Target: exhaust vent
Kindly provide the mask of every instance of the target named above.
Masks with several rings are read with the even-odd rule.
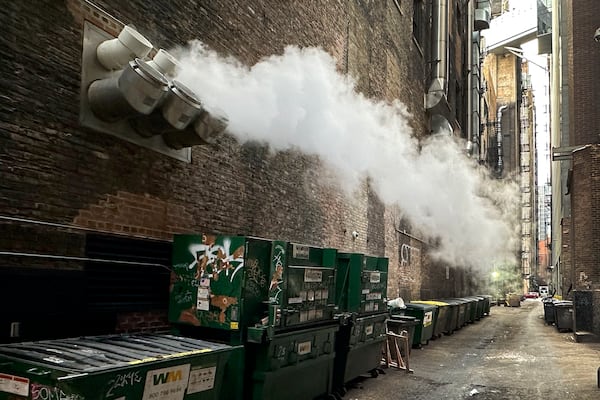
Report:
[[[106,133],[186,162],[191,162],[190,146],[214,143],[227,127],[227,120],[220,112],[213,116],[203,108],[199,99],[194,93],[179,82],[170,80],[175,74],[178,64],[178,60],[162,48],[154,52],[152,43],[131,26],[125,26],[116,37],[86,21],[84,25],[84,35],[82,57],[80,120],[81,125],[96,131]],[[102,15],[118,24],[109,14]]]

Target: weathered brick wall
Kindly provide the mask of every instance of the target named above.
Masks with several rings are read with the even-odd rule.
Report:
[[[351,200],[321,181],[319,160],[290,151],[273,154],[261,146],[238,143],[228,135],[214,147],[199,146],[192,148],[192,163],[185,163],[109,135],[81,128],[79,114],[83,21],[88,20],[116,35],[124,24],[132,24],[156,46],[168,49],[198,38],[223,55],[231,55],[250,65],[271,54],[280,54],[286,45],[319,46],[333,55],[341,72],[353,75],[362,94],[379,99],[401,99],[413,116],[411,124],[418,136],[428,131],[422,104],[428,77],[426,56],[417,50],[412,39],[412,2],[401,2],[401,13],[393,2],[323,0],[307,2],[282,2],[273,0],[193,2],[185,1],[98,1],[68,0],[67,1],[9,2],[0,9],[0,171],[0,215],[25,218],[138,237],[170,240],[173,233],[210,231],[233,234],[250,234],[390,257],[390,275],[400,283],[391,291],[412,298],[418,297],[422,280],[419,256],[409,267],[399,262],[398,234],[387,224],[386,209],[366,181]],[[84,253],[85,231],[40,229],[34,225],[2,221],[1,249],[78,256]],[[44,262],[30,259],[2,258],[2,265],[29,266]],[[51,263],[62,268],[82,268],[75,262]],[[407,243],[423,252],[421,242],[411,240]],[[119,329],[132,329],[122,318]],[[350,236],[353,230],[360,232],[357,240]]]
[[[571,244],[574,273],[574,289],[589,289],[600,287],[600,145],[596,145],[574,152],[573,157],[573,170],[571,188],[572,223],[573,231]]]
[[[600,91],[600,51],[598,51],[598,43],[593,40],[593,36],[599,25],[597,16],[600,9],[599,3],[594,0],[584,0],[575,2],[567,2],[566,6],[567,24],[567,42],[565,46],[568,51],[568,56],[569,118],[569,125],[570,145],[579,145],[593,143],[600,143],[600,105],[597,99],[597,95]]]

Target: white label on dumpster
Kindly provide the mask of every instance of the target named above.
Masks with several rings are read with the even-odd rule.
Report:
[[[187,394],[190,394],[208,390],[213,389],[215,380],[216,372],[216,366],[211,367],[192,369],[190,372]]]
[[[432,324],[433,318],[433,312],[431,311],[429,311],[425,313],[424,316],[423,326],[426,327]]]
[[[22,377],[0,373],[0,392],[5,392],[27,397],[29,396],[29,379]]]
[[[371,272],[370,277],[370,283],[380,283],[381,279],[380,272]]]
[[[368,336],[373,334],[374,326],[372,324],[365,327],[365,335]]]
[[[314,269],[306,269],[305,271],[304,278],[304,282],[322,282],[322,271]]]
[[[382,294],[380,293],[370,293],[366,295],[366,300],[380,300],[382,296]]]
[[[188,381],[190,370],[190,363],[183,365],[178,365],[166,368],[148,371],[146,377],[145,385],[142,400],[183,400]]]
[[[311,341],[308,341],[304,342],[298,343],[297,347],[297,351],[298,355],[303,355],[311,353],[312,346],[312,342]]]

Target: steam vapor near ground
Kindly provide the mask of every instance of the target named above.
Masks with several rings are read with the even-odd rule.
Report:
[[[296,149],[311,155],[317,155],[337,171],[340,180],[345,188],[355,188],[368,175],[382,202],[391,205],[398,204],[413,225],[430,238],[437,238],[439,245],[433,255],[456,266],[487,267],[497,260],[515,259],[517,185],[501,183],[488,178],[485,171],[464,155],[463,146],[449,135],[434,135],[421,143],[416,140],[409,125],[410,116],[400,102],[389,103],[370,99],[357,92],[352,78],[337,72],[334,59],[322,49],[287,47],[283,54],[267,57],[251,67],[243,65],[235,59],[221,57],[200,42],[196,41],[178,55],[181,62],[177,79],[194,91],[209,111],[226,115],[229,120],[228,132],[241,142],[256,141],[267,143],[274,151]]]

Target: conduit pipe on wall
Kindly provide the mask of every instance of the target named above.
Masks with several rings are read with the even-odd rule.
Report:
[[[433,0],[433,22],[432,20],[433,33],[432,54],[434,58],[435,65],[433,73],[433,78],[428,91],[425,102],[428,110],[432,109],[438,105],[441,101],[447,97],[448,57],[448,0]]]
[[[501,120],[503,115],[504,110],[507,108],[507,104],[499,107],[497,112],[496,131],[497,142],[498,154],[498,158],[497,165],[498,173],[502,173],[503,168],[502,141],[502,124]]]
[[[474,138],[473,135],[473,111],[473,67],[474,63],[473,50],[474,15],[474,0],[469,0],[467,5],[468,9],[468,26],[467,33],[469,39],[467,45],[468,74],[467,81],[467,122],[466,126],[467,134],[467,151],[472,152]]]

